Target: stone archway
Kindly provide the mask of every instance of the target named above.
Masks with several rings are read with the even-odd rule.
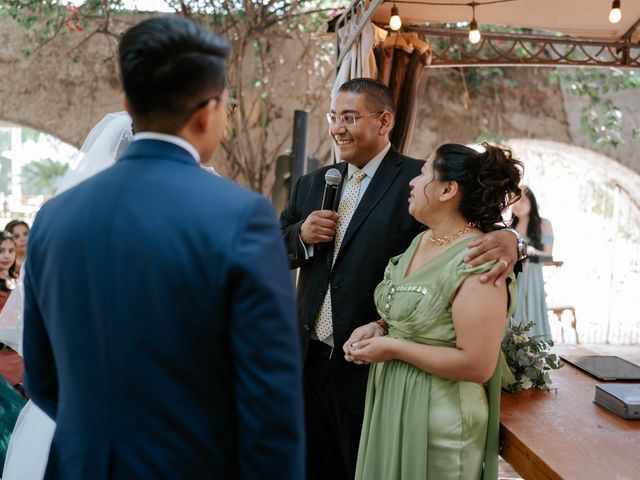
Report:
[[[640,326],[635,299],[640,288],[640,176],[611,158],[583,148],[552,141],[524,139],[511,139],[508,144],[525,164],[525,181],[535,193],[540,206],[540,214],[552,221],[554,232],[554,258],[565,263],[554,272],[552,267],[546,268],[547,296],[553,302],[575,305],[581,343],[612,343],[623,344],[640,342]],[[550,316],[551,328],[557,327],[557,320]]]
[[[67,169],[72,167],[74,160],[78,159],[78,149],[47,133],[0,121],[0,217],[5,223],[11,218],[30,220],[35,214],[43,202],[53,194]]]

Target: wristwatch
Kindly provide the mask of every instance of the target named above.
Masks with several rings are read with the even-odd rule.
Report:
[[[527,243],[517,230],[513,228],[506,228],[502,231],[508,231],[515,235],[517,240],[517,245],[518,261],[521,261],[527,258],[528,254],[527,251],[528,247]]]

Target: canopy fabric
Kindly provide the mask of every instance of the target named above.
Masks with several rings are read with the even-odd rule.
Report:
[[[608,18],[612,3],[611,0],[516,0],[498,3],[494,0],[477,0],[475,10],[475,17],[482,31],[482,24],[488,24],[528,28],[563,34],[580,39],[592,39],[612,41],[621,40],[628,32],[632,31],[631,40],[634,44],[640,41],[640,0],[621,0],[622,20],[615,24],[610,23]],[[470,0],[422,0],[404,1],[400,0],[395,2],[404,25],[413,24],[471,22],[473,9],[469,6]],[[384,25],[388,23],[393,2],[386,1],[378,7],[372,19],[376,24]],[[448,5],[431,5],[436,3],[445,3]]]

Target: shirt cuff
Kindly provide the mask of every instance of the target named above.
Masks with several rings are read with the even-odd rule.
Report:
[[[314,245],[307,245],[302,239],[300,235],[299,236],[299,240],[302,246],[305,253],[305,260],[306,260],[313,257],[314,255]]]

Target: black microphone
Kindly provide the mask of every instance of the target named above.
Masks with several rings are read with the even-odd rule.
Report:
[[[342,179],[340,171],[334,168],[330,168],[325,174],[325,187],[323,197],[321,210],[334,210],[334,205],[338,187]],[[315,244],[318,249],[323,249],[324,243]]]
[[[326,172],[325,177],[325,181],[326,183],[323,196],[322,205],[321,210],[334,210],[334,205],[338,186],[342,180],[342,176],[339,170],[332,168]]]

